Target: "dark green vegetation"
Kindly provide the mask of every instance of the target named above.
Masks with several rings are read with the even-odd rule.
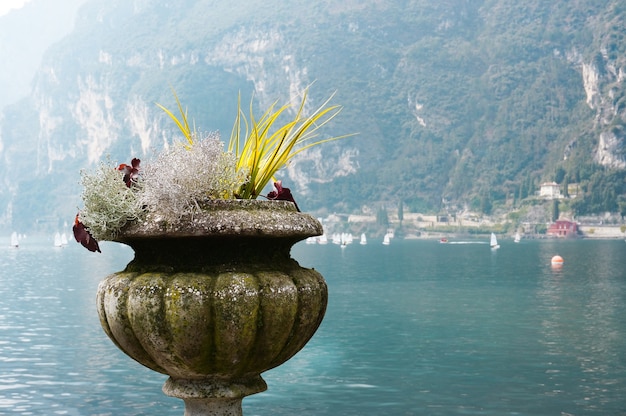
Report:
[[[625,134],[626,110],[626,4],[621,0],[503,0],[309,1],[249,0],[243,4],[211,0],[151,1],[139,6],[127,1],[92,1],[82,9],[74,34],[50,50],[43,64],[55,72],[42,71],[35,82],[35,101],[28,100],[11,110],[19,126],[1,125],[6,154],[17,153],[5,144],[20,145],[15,131],[32,136],[38,164],[31,174],[0,195],[0,203],[14,200],[13,217],[25,225],[45,216],[50,204],[24,201],[26,181],[41,180],[52,185],[77,181],[79,168],[86,165],[90,129],[111,130],[117,135],[105,148],[116,160],[129,159],[142,150],[138,136],[128,127],[129,103],[136,99],[148,104],[150,121],[155,120],[151,147],[160,147],[164,137],[154,129],[171,129],[152,104],[157,101],[171,107],[171,84],[202,130],[220,130],[227,141],[234,118],[239,90],[245,103],[254,91],[262,105],[286,100],[291,87],[302,88],[314,81],[310,96],[319,101],[337,89],[335,102],[346,107],[327,134],[337,135],[358,132],[358,136],[328,147],[322,157],[306,159],[284,180],[304,210],[355,212],[366,206],[404,203],[404,212],[438,212],[445,199],[447,207],[487,212],[518,207],[546,181],[579,185],[579,196],[569,204],[579,214],[626,210]],[[22,115],[31,113],[33,104],[38,112],[64,119],[48,133]],[[75,108],[86,90],[100,94],[86,113],[103,112],[102,120],[77,116]],[[59,218],[76,209],[77,199],[59,213]],[[0,174],[7,180],[10,170],[0,166]],[[56,174],[65,179],[57,181],[48,178]]]

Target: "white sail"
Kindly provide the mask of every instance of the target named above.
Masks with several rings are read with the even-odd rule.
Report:
[[[521,236],[519,232],[516,232],[514,239],[514,242],[519,243],[521,240]]]
[[[56,232],[54,236],[54,246],[56,247],[60,247],[62,246],[62,242],[60,233]]]
[[[383,243],[381,244],[385,245],[389,245],[390,243],[390,234],[388,233],[384,235]]]
[[[500,247],[497,241],[496,235],[493,233],[491,233],[490,244],[491,248],[493,249],[497,249]]]
[[[19,247],[19,241],[18,236],[16,232],[14,232],[11,234],[10,241],[10,245],[13,247]]]
[[[367,238],[365,233],[362,233],[360,237],[360,244],[363,245],[367,244]]]

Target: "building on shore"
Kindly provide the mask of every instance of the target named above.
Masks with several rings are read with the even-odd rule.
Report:
[[[551,237],[568,238],[575,238],[579,236],[578,224],[574,222],[566,220],[557,220],[548,227],[546,234]]]

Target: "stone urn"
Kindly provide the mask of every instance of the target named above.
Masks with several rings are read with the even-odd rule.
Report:
[[[268,389],[260,373],[282,364],[301,350],[318,329],[326,310],[328,296],[326,282],[316,270],[301,267],[290,255],[291,247],[300,240],[323,233],[321,224],[309,215],[298,212],[290,201],[218,200],[204,203],[202,212],[182,219],[175,224],[164,223],[157,218],[127,225],[115,240],[133,247],[135,257],[124,270],[106,277],[98,286],[97,307],[103,329],[118,348],[142,365],[169,376],[163,388],[165,394],[183,399],[185,403],[185,415],[242,415],[242,398]]]

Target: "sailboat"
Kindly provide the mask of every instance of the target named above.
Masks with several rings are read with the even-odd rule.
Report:
[[[19,247],[19,243],[18,236],[16,232],[14,232],[11,234],[10,241],[10,245],[13,247]]]
[[[56,247],[60,247],[62,246],[62,242],[60,233],[56,232],[54,236],[54,246]]]
[[[390,235],[391,234],[387,233],[384,236],[384,238],[382,244],[385,245],[389,245],[390,243]]]
[[[362,233],[360,237],[360,243],[361,245],[365,245],[367,244],[367,240],[366,235],[365,233]]]
[[[514,241],[515,243],[519,243],[521,240],[521,236],[519,232],[516,232],[516,233],[514,237]]]
[[[494,250],[500,248],[500,247],[497,241],[496,235],[493,233],[491,233],[490,242],[490,248]]]

